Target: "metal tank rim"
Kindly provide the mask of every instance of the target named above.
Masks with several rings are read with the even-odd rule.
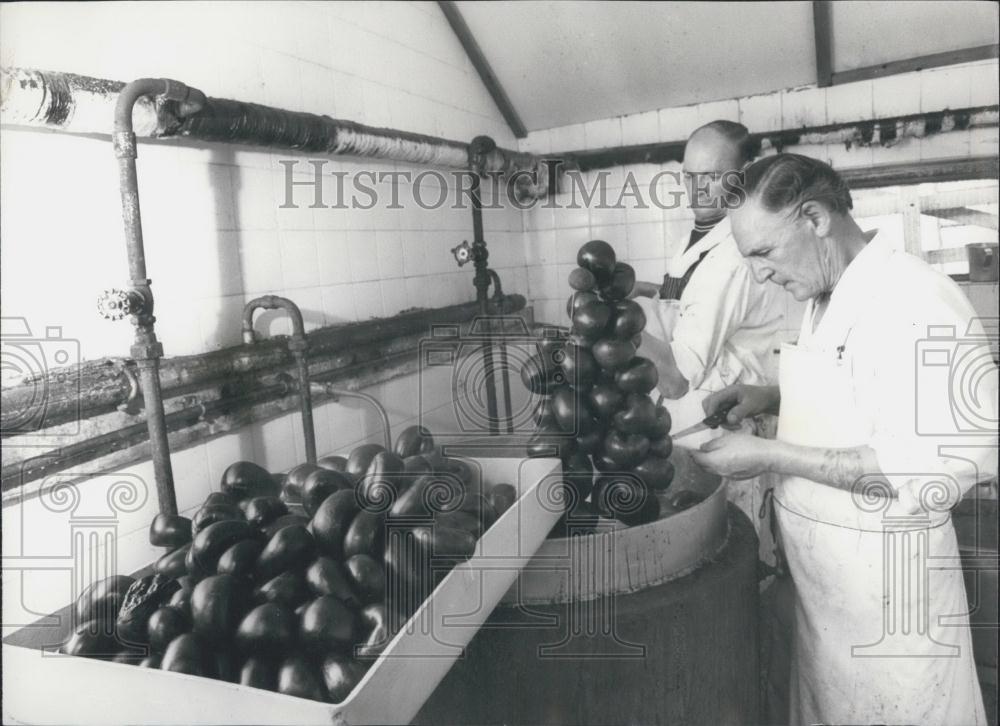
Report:
[[[671,456],[676,472],[670,493],[688,490],[704,496],[704,500],[689,508],[643,525],[628,527],[622,525],[603,527],[596,533],[546,540],[520,573],[518,580],[498,606],[538,605],[588,601],[607,596],[630,594],[684,577],[713,560],[725,547],[729,538],[726,487],[721,478],[699,467],[685,448],[675,448]],[[662,504],[667,504],[666,494],[658,494]]]

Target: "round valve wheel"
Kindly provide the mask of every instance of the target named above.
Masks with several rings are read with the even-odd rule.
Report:
[[[109,320],[120,320],[129,315],[136,314],[140,307],[138,303],[137,296],[124,290],[116,289],[108,289],[97,300],[98,311],[101,316]]]

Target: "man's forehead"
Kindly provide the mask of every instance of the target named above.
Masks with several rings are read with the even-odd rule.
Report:
[[[731,168],[738,168],[737,160],[739,155],[738,145],[718,132],[708,129],[703,129],[692,136],[685,146],[683,166],[688,171],[708,171],[727,170]]]
[[[746,255],[762,248],[768,237],[767,232],[770,228],[770,221],[757,204],[751,200],[747,200],[738,208],[730,211],[731,228],[738,247],[742,254]]]

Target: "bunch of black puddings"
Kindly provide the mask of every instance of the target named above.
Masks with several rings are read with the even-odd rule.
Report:
[[[616,519],[630,526],[657,520],[661,508],[655,492],[667,490],[674,477],[669,412],[649,398],[658,381],[657,369],[651,360],[636,354],[647,319],[640,306],[628,297],[636,283],[633,267],[618,261],[609,243],[594,239],[581,247],[568,282],[574,291],[566,304],[571,323],[568,337],[546,329],[538,339],[539,353],[521,369],[522,381],[535,393],[545,394],[533,416],[538,428],[529,446],[529,456],[559,456],[564,464],[566,513],[552,533],[556,536],[589,532],[596,522],[596,515]]]

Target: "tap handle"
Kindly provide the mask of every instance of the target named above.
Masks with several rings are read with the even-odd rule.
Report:
[[[451,251],[457,262],[460,267],[471,261],[472,257],[472,249],[467,240],[464,240],[461,244],[451,249]]]
[[[98,312],[104,319],[115,321],[124,319],[127,315],[138,315],[143,310],[143,297],[138,291],[113,288],[104,290],[102,294],[97,301]]]

